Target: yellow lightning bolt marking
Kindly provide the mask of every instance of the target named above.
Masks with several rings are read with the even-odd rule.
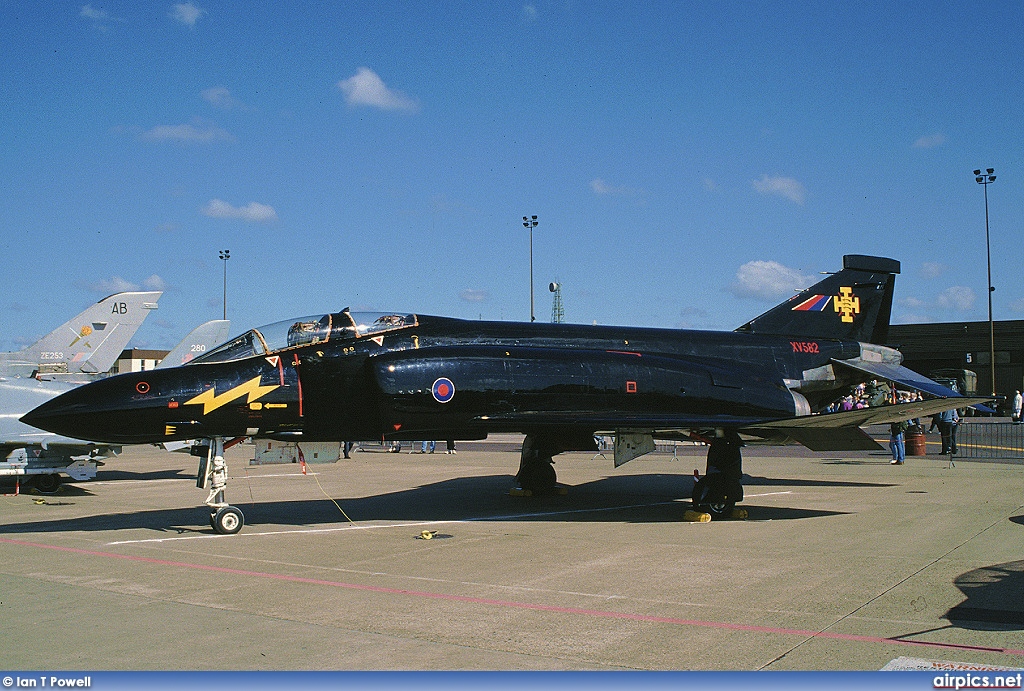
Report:
[[[860,303],[859,298],[853,296],[851,287],[840,287],[840,296],[834,296],[833,302],[835,312],[840,313],[842,322],[851,324],[854,320],[854,315],[860,313]]]
[[[250,380],[218,395],[215,392],[215,386],[184,402],[184,405],[196,405],[200,404],[204,405],[203,416],[243,396],[248,395],[247,403],[251,403],[277,388],[280,385],[260,386],[261,376],[257,376]]]

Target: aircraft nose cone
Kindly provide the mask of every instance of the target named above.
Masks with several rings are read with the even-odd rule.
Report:
[[[83,386],[43,403],[20,418],[21,422],[43,430],[64,436],[93,441],[101,441],[95,437],[96,430],[92,429],[93,425],[88,421],[90,408],[79,392]]]
[[[124,393],[125,384],[116,380],[133,375],[122,375],[80,386],[38,406],[21,417],[21,422],[63,436],[97,442],[114,443],[132,443],[137,425],[133,415],[131,401]]]

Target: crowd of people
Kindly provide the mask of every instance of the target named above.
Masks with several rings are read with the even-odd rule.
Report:
[[[924,400],[921,393],[894,389],[887,383],[883,382],[873,381],[859,384],[852,393],[830,404],[824,412],[830,413],[897,403],[907,403]]]

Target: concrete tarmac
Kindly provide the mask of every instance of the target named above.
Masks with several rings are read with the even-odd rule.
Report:
[[[694,467],[704,469],[704,450],[687,446],[637,459],[615,470],[611,458],[573,452],[555,457],[559,481],[570,488],[566,496],[514,497],[508,494],[519,462],[514,439],[495,443],[461,444],[457,455],[390,453],[371,447],[335,464],[310,465],[305,476],[298,465],[248,466],[254,448],[242,444],[229,450],[228,499],[246,513],[241,534],[220,537],[208,525],[204,491],[195,487],[196,458],[146,447],[129,448],[102,468],[96,481],[65,485],[57,495],[24,494],[0,498],[0,670],[876,670],[901,657],[1024,668],[1024,467],[1018,464],[958,461],[952,469],[943,456],[911,457],[904,466],[890,466],[887,453],[812,454],[797,447],[744,449],[746,520],[685,523]]]

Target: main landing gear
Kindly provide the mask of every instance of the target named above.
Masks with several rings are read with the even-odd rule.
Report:
[[[517,488],[522,491],[536,494],[554,491],[557,485],[556,471],[553,466],[553,456],[559,452],[558,448],[548,441],[533,435],[526,435],[522,447],[520,468],[516,476]]]
[[[553,466],[553,456],[566,451],[597,451],[597,446],[592,432],[570,431],[553,434],[545,434],[528,433],[523,442],[520,468],[516,476],[517,487],[513,489],[513,494],[520,495],[551,493],[563,495],[567,493],[567,488],[557,483],[556,471]]]
[[[244,525],[244,516],[239,508],[229,505],[225,500],[225,491],[227,480],[227,469],[224,457],[225,444],[223,437],[213,437],[205,448],[205,455],[200,455],[199,470],[197,476],[197,486],[201,489],[209,489],[209,494],[205,502],[210,509],[210,525],[217,532],[225,535],[238,533]],[[201,454],[204,447],[200,446],[197,452]]]
[[[711,441],[707,458],[707,473],[694,484],[692,497],[694,511],[708,513],[714,518],[731,518],[734,514],[736,503],[743,500],[741,447],[742,443],[737,433],[726,430]]]

